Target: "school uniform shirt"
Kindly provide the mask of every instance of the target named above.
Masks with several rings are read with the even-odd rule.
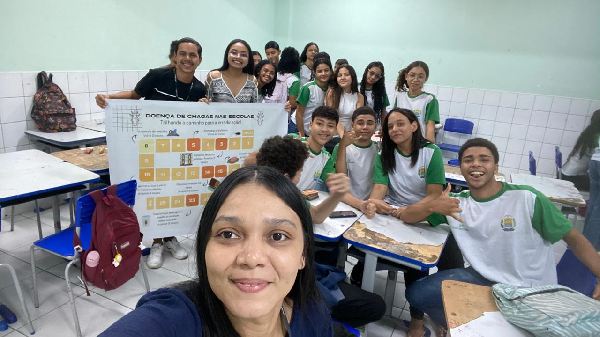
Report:
[[[566,163],[562,165],[561,172],[562,174],[568,176],[574,176],[587,175],[588,173],[589,165],[593,151],[592,149],[588,153],[584,153],[580,158],[579,151],[569,158]]]
[[[200,99],[206,97],[206,90],[204,84],[194,76],[191,83],[184,83],[175,79],[175,68],[159,68],[150,70],[136,85],[134,92],[146,100],[175,101],[191,101],[196,102]]]
[[[331,158],[330,154],[324,147],[318,152],[313,151],[310,147],[308,147],[309,155],[304,164],[300,179],[297,186],[301,191],[308,189],[315,189],[319,180],[325,181],[328,174],[335,173],[334,162]],[[302,137],[299,139],[303,142],[307,142],[308,137]],[[294,138],[298,138],[298,134],[288,134]]]
[[[365,98],[366,106],[371,107],[369,108],[374,109],[374,102],[372,90],[369,90],[365,89]],[[388,96],[386,92],[384,90],[383,101],[383,108],[387,108],[390,104]],[[375,112],[378,116],[379,117],[375,119],[379,125],[381,122],[381,113]]]
[[[308,130],[310,121],[312,120],[312,114],[315,109],[320,106],[323,106],[326,92],[329,86],[322,88],[318,85],[316,81],[313,81],[308,83],[301,88],[297,98],[297,103],[305,107],[303,118],[304,122],[304,130]],[[296,125],[296,112],[294,112],[291,117],[292,122]]]
[[[380,155],[378,155],[375,161],[373,184],[382,184],[388,186],[387,194],[384,200],[391,205],[404,207],[403,206],[413,205],[427,196],[427,185],[432,184],[445,184],[446,182],[443,161],[441,151],[436,145],[429,143],[424,143],[419,151],[419,157],[415,165],[411,168],[411,155],[405,156],[396,148],[394,152],[395,158],[395,170],[393,174],[389,175],[383,169]]]
[[[419,96],[411,96],[406,92],[396,92],[395,102],[394,107],[403,108],[413,111],[421,124],[421,130],[424,137],[425,135],[427,122],[431,120],[436,123],[440,123],[439,109],[439,105],[437,100],[434,95],[423,91]]]
[[[373,177],[375,166],[375,161],[379,152],[379,148],[376,142],[372,141],[368,146],[364,147],[359,146],[354,143],[346,147],[346,158],[347,176],[349,177],[351,186],[351,194],[355,197],[361,200],[367,200],[370,194],[373,186]],[[339,144],[337,144],[333,150],[332,161],[335,165],[338,156]]]
[[[450,196],[459,199],[462,212],[457,215],[466,222],[461,223],[451,217],[433,213],[427,220],[434,226],[444,223],[448,223],[462,253],[466,259],[477,272],[490,281],[509,284],[522,287],[532,287],[557,284],[556,268],[552,244],[562,239],[571,229],[572,225],[550,200],[532,187],[523,185],[515,185],[504,182],[501,191],[488,199],[475,199],[468,190],[457,194],[451,193]]]
[[[591,158],[591,160],[598,161],[600,161],[600,134],[596,134],[595,137],[594,149]]]
[[[300,70],[298,74],[300,79],[300,85],[301,87],[305,85],[306,83],[310,82],[313,75],[313,70],[311,70],[303,61],[301,64]]]
[[[340,99],[337,111],[338,111],[339,121],[346,131],[351,131],[352,116],[355,110],[356,110],[356,106],[358,101],[358,92],[354,93],[343,93]]]
[[[264,97],[264,103],[283,103],[287,102],[290,95],[298,96],[300,88],[299,83],[299,79],[295,75],[290,73],[285,74],[277,74],[276,83],[275,87],[271,96]]]

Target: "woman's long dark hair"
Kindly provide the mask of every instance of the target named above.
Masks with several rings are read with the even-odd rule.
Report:
[[[411,110],[400,108],[393,108],[386,116],[382,124],[383,135],[382,142],[381,159],[383,171],[389,174],[395,173],[395,153],[397,146],[397,144],[393,142],[389,134],[388,120],[393,113],[399,113],[405,116],[409,121],[409,123],[416,123],[417,128],[413,133],[411,141],[412,152],[411,153],[411,169],[417,163],[419,156],[420,148],[425,144],[430,144],[431,142],[426,139],[422,134],[420,124],[415,114]]]
[[[406,80],[406,76],[410,71],[412,68],[417,67],[422,67],[425,72],[427,79],[429,76],[429,69],[426,63],[422,61],[414,61],[405,68],[400,71],[396,82],[396,91],[401,92],[407,91],[408,90],[408,86]]]
[[[253,52],[249,44],[245,40],[239,39],[233,39],[227,46],[225,50],[224,58],[222,66],[216,70],[222,71],[229,69],[228,55],[233,44],[240,43],[244,44],[248,50],[248,64],[243,68],[242,72],[247,74],[254,75],[254,63],[252,59]]]
[[[272,81],[268,83],[263,85],[263,86],[260,90],[261,95],[264,97],[271,96],[273,93],[277,80],[277,66],[275,66],[272,62],[267,59],[263,60],[261,60],[256,66],[254,71],[254,75],[257,80],[258,81],[261,69],[266,65],[268,64],[272,66],[275,70],[275,76],[274,76]]]
[[[384,106],[384,96],[386,92],[385,83],[385,71],[382,62],[378,61],[371,62],[365,69],[360,85],[360,92],[365,98],[365,106],[367,99],[366,93],[367,75],[369,70],[374,67],[377,67],[381,69],[381,78],[377,82],[373,84],[371,92],[374,104],[373,109],[376,114],[376,122],[380,124],[381,116]]]
[[[278,72],[281,74],[291,73],[292,74],[300,71],[300,59],[298,51],[292,47],[286,47],[281,53],[279,62],[278,67]]]
[[[265,188],[273,193],[295,212],[300,219],[304,238],[304,249],[305,267],[299,271],[293,286],[287,298],[293,302],[294,310],[301,311],[297,314],[307,314],[307,310],[314,310],[317,306],[313,303],[321,303],[323,299],[316,283],[314,255],[314,239],[312,219],[305,201],[297,187],[287,178],[272,168],[260,166],[249,166],[237,170],[224,179],[211,196],[203,211],[196,239],[197,267],[198,279],[187,283],[181,287],[195,304],[198,310],[202,325],[202,335],[208,337],[219,336],[240,336],[233,326],[226,313],[224,306],[209,286],[205,257],[205,251],[211,235],[212,226],[218,212],[230,194],[238,187],[244,184],[254,184]],[[327,311],[322,315],[329,315]]]
[[[301,60],[302,62],[306,62],[307,60],[307,52],[308,48],[313,45],[317,47],[317,53],[319,50],[319,48],[317,44],[313,42],[309,42],[304,48],[301,54]],[[314,67],[313,68],[314,70]]]
[[[593,114],[590,123],[590,125],[585,128],[578,138],[574,147],[572,151],[569,156],[570,159],[573,156],[578,153],[580,158],[594,149],[596,145],[597,137],[598,133],[600,133],[600,110],[596,110]]]
[[[330,87],[332,91],[332,107],[337,110],[339,109],[339,105],[341,98],[344,93],[342,89],[337,82],[337,77],[340,70],[346,68],[349,72],[352,80],[350,88],[352,93],[358,93],[358,83],[356,73],[353,67],[347,64],[341,64],[336,70],[330,80]]]

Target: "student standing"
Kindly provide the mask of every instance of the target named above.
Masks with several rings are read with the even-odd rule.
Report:
[[[596,110],[593,114],[590,123],[579,136],[574,147],[568,157],[565,164],[563,164],[561,171],[563,180],[572,181],[579,190],[590,191],[590,177],[588,173],[591,158],[594,153],[597,134],[600,133],[600,110]]]
[[[365,98],[365,106],[367,106],[374,110],[376,115],[377,130],[381,129],[381,123],[386,115],[386,108],[390,105],[385,85],[385,72],[383,64],[378,61],[371,62],[365,69],[360,85],[360,92]]]
[[[252,51],[246,40],[236,39],[229,43],[225,50],[223,65],[219,68],[210,72],[206,79],[206,85],[208,89],[208,99],[212,102],[243,103],[254,103],[258,101],[258,93],[256,84],[254,81],[254,66],[250,58]]]
[[[258,98],[257,102],[261,103],[272,97],[276,84],[275,76],[277,72],[276,67],[268,60],[263,60],[258,63],[255,68],[255,73],[256,83],[258,91]]]
[[[591,125],[586,128],[582,133],[577,142],[576,147],[579,142],[587,139],[588,143],[591,137],[593,141],[594,151],[589,164],[590,190],[590,197],[586,214],[583,234],[592,244],[596,251],[600,251],[600,148],[599,143],[600,133],[598,120],[597,120],[600,115],[600,110],[596,110],[592,118]]]
[[[169,101],[200,101],[208,103],[205,94],[205,87],[194,75],[196,69],[202,60],[202,48],[198,42],[191,38],[181,38],[177,44],[175,58],[175,68],[164,67],[151,70],[137,83],[135,89],[131,91],[125,91],[114,94],[106,95],[98,94],[95,99],[98,106],[104,109],[107,105],[106,99],[139,99]],[[159,268],[163,263],[163,252],[166,248],[176,259],[185,259],[188,255],[187,251],[180,245],[175,237],[167,237],[163,238],[155,238],[151,248],[150,254],[146,262],[149,268]]]
[[[315,55],[319,52],[319,48],[317,44],[313,42],[309,42],[304,48],[301,54],[301,68],[299,73],[300,83],[301,88],[307,83],[313,80],[314,76],[314,69]]]
[[[331,78],[331,63],[329,59],[319,58],[314,62],[315,70],[315,80],[304,85],[300,90],[297,100],[297,106],[296,110],[291,117],[291,122],[288,129],[289,133],[293,133],[297,132],[301,137],[310,135],[309,125],[312,119],[312,114],[315,109],[323,105],[326,92],[329,86],[329,82]]]
[[[267,59],[272,62],[275,66],[278,66],[279,61],[279,57],[281,53],[281,51],[277,42],[273,41],[269,41],[265,46],[265,51],[266,59]]]
[[[332,84],[326,94],[325,101],[325,105],[332,107],[338,111],[339,121],[337,128],[337,134],[341,137],[345,136],[345,132],[351,130],[352,116],[355,110],[360,107],[364,106],[364,96],[358,92],[358,83],[356,74],[353,67],[347,64],[341,64],[334,73]]]
[[[296,100],[298,96],[300,88],[300,82],[298,78],[294,73],[298,72],[300,68],[300,60],[298,52],[294,47],[286,47],[281,54],[281,58],[277,67],[278,71],[276,81],[274,92],[272,96],[265,99],[265,103],[285,103],[289,112],[296,108]]]
[[[255,68],[256,66],[262,59],[262,58],[261,54],[257,51],[252,51],[252,53],[254,64]]]
[[[421,61],[415,61],[410,64],[399,72],[396,84],[396,94],[394,107],[403,108],[413,111],[420,123],[423,136],[432,143],[435,143],[435,124],[440,122],[438,102],[434,95],[423,91],[422,88],[427,81],[429,76],[429,69],[426,63]]]

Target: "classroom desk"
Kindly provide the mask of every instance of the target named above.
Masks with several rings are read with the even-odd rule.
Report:
[[[65,161],[82,168],[100,175],[106,174],[109,172],[108,149],[106,146],[95,146],[90,154],[85,154],[83,149],[75,149],[56,152],[51,153],[51,155]],[[102,149],[104,149],[104,153],[100,153]]]
[[[578,207],[585,207],[586,203],[584,198],[574,185],[573,183],[569,181],[546,177],[529,175],[530,174],[517,174],[513,173],[511,176],[511,181],[513,184],[528,185],[538,190],[552,201],[559,204],[564,205]]]
[[[92,121],[85,121],[76,123],[78,127],[87,129],[100,132],[105,132],[105,122],[102,120],[100,123],[94,120],[90,120]]]
[[[0,154],[0,199],[0,203],[17,199],[24,198],[54,191],[59,193],[60,190],[79,185],[99,181],[99,175],[76,166],[38,150],[26,150],[9,153]],[[60,216],[58,207],[58,193],[53,197],[53,212],[55,231],[60,231]]]
[[[33,140],[63,148],[71,148],[89,144],[94,144],[106,142],[106,136],[104,132],[101,132],[84,128],[77,128],[76,130],[68,132],[62,132],[50,133],[32,130],[24,131],[32,141]]]
[[[449,183],[462,186],[468,186],[466,181],[464,177],[460,171],[460,167],[447,164],[444,164],[445,173],[446,181]],[[496,173],[495,177],[497,181],[506,181],[505,175],[501,173]]]
[[[526,331],[509,323],[502,315],[497,307],[492,294],[492,288],[487,286],[483,286],[451,280],[446,280],[442,282],[442,295],[448,328],[451,336],[456,337],[484,336],[488,337],[529,337],[533,335]]]

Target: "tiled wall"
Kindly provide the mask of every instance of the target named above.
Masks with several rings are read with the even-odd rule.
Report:
[[[442,122],[449,117],[465,118],[474,122],[474,135],[492,140],[497,146],[500,153],[500,172],[507,174],[515,172],[528,172],[528,154],[531,150],[538,163],[538,174],[549,175],[554,174],[554,146],[560,146],[565,160],[580,133],[589,122],[592,112],[600,108],[600,101],[540,95],[427,85],[425,90],[436,95],[439,102]],[[33,146],[24,134],[24,130],[36,128],[30,118],[30,111],[35,88],[36,73],[0,73],[0,153],[26,149]],[[140,78],[145,75],[145,71],[102,71],[98,72],[54,72],[54,81],[61,87],[76,109],[78,121],[104,118],[104,113],[95,103],[96,93],[115,93],[120,91],[133,89]],[[464,137],[445,136],[442,132],[437,140],[444,139],[448,142],[464,142]],[[390,101],[394,96],[394,82],[389,81],[386,85]],[[198,71],[196,76],[203,81],[207,71]]]

